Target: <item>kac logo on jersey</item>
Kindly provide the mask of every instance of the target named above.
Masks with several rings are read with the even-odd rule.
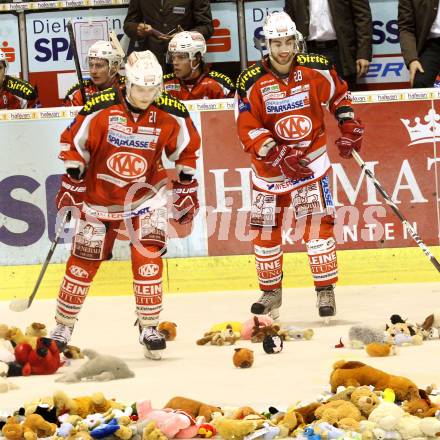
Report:
[[[159,267],[157,264],[149,263],[141,266],[138,270],[139,275],[140,275],[144,277],[151,277],[157,275],[159,271]]]
[[[69,268],[70,273],[75,276],[79,278],[87,278],[89,274],[88,273],[86,270],[78,266],[74,265]]]
[[[289,115],[291,116],[286,116],[278,121],[275,126],[275,130],[278,136],[283,139],[288,140],[299,140],[304,138],[309,135],[312,130],[312,122],[310,118],[306,116],[302,115]]]
[[[303,92],[281,99],[274,99],[265,101],[266,112],[269,114],[274,114],[287,112],[304,108],[310,106],[309,96],[309,92]]]
[[[113,154],[107,161],[107,167],[117,175],[123,178],[132,179],[139,177],[143,175],[147,169],[147,163],[146,159],[136,154],[127,152],[119,152]]]
[[[116,147],[125,147],[143,149],[154,149],[158,139],[158,135],[148,135],[140,134],[124,133],[114,128],[118,127],[110,127],[107,137],[107,142]]]

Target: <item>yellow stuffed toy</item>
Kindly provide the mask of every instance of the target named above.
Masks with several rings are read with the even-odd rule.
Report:
[[[107,400],[102,393],[96,393],[91,396],[86,396],[74,398],[70,398],[64,391],[56,391],[53,397],[54,404],[57,409],[57,414],[65,413],[66,412],[72,415],[78,415],[83,418],[86,418],[88,414],[103,413],[112,408],[119,407],[120,410],[121,406],[112,401]]]
[[[23,428],[16,417],[8,417],[5,424],[2,428],[2,435],[8,440],[22,440],[23,438]]]
[[[57,428],[57,424],[47,422],[41,415],[37,414],[30,414],[25,420],[22,425],[23,429],[23,438],[26,440],[37,440],[37,438],[44,438],[49,437],[55,434]]]

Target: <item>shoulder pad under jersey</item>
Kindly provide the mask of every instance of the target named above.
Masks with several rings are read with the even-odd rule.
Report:
[[[154,105],[158,108],[168,113],[181,117],[189,117],[189,113],[185,105],[176,98],[173,97],[164,91],[159,97],[155,100]]]
[[[77,83],[70,87],[66,93],[65,99],[66,99],[75,92],[80,89],[80,85],[81,84]],[[83,80],[83,83],[84,87],[87,87],[93,84],[92,83],[90,80],[86,79],[87,80]]]
[[[29,83],[23,80],[7,75],[5,78],[5,89],[14,95],[26,100],[33,100],[37,98],[37,93],[34,87]]]
[[[229,88],[230,90],[234,90],[235,86],[232,80],[226,75],[222,73],[218,72],[214,70],[210,70],[212,71],[209,71],[208,76],[214,79],[218,82],[223,86]]]
[[[169,73],[164,75],[163,76],[163,81],[167,81],[175,79],[175,77],[174,73]]]
[[[243,71],[242,71],[237,80],[236,87],[239,94],[243,97],[248,89],[261,77],[266,74],[266,71],[262,65],[261,61],[258,62],[250,66]]]
[[[91,95],[79,113],[83,115],[88,115],[100,110],[104,109],[116,104],[119,104],[120,102],[118,91],[114,88],[110,88]]]
[[[332,66],[331,61],[326,57],[322,55],[316,54],[312,54],[306,53],[308,54],[301,54],[297,55],[296,59],[297,65],[319,70],[329,70]]]

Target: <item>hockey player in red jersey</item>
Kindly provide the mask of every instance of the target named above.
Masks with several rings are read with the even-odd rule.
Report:
[[[118,74],[122,60],[122,56],[113,46],[109,41],[99,40],[90,46],[87,56],[87,61],[89,66],[90,78],[83,81],[86,98],[88,100],[92,94],[97,93],[111,87],[123,87],[125,83],[125,77]],[[84,102],[80,88],[80,84],[76,82],[67,92],[63,102],[64,106],[84,106]]]
[[[219,99],[233,97],[235,89],[233,82],[228,76],[216,71],[209,69],[204,63],[203,56],[206,52],[206,43],[202,34],[195,31],[183,31],[175,35],[171,40],[168,47],[168,54],[167,58],[173,67],[173,73],[164,76],[164,87],[166,92],[180,100],[211,99]]]
[[[21,109],[37,107],[37,93],[33,86],[27,82],[23,80],[15,78],[7,74],[7,70],[9,65],[5,54],[0,48],[0,110],[11,109]]]
[[[120,226],[124,222],[129,235],[133,277],[133,287],[140,332],[140,342],[144,347],[146,357],[160,358],[159,351],[165,348],[165,338],[156,329],[162,307],[162,254],[165,250],[166,232],[168,220],[166,193],[167,175],[162,163],[162,152],[175,163],[178,179],[173,181],[173,218],[182,224],[191,222],[198,208],[196,169],[196,159],[200,145],[200,138],[185,106],[177,100],[162,92],[162,68],[150,51],[131,53],[125,66],[127,82],[126,89],[111,88],[94,95],[85,105],[69,128],[62,134],[60,158],[64,161],[66,171],[56,198],[58,209],[75,206],[82,212],[76,223],[71,252],[59,293],[55,318],[57,325],[50,334],[63,348],[70,339],[78,315],[94,277],[102,261],[110,259],[112,248]]]
[[[275,12],[267,16],[263,28],[265,44],[269,52],[263,59],[242,72],[238,79],[236,97],[238,134],[245,151],[250,154],[252,162],[253,200],[250,223],[255,233],[254,246],[257,274],[262,295],[251,307],[251,312],[258,314],[270,314],[277,319],[282,300],[283,255],[281,247],[281,227],[291,227],[293,219],[289,220],[287,214],[293,211],[296,221],[296,229],[303,227],[301,237],[305,242],[316,292],[319,315],[327,321],[336,313],[334,287],[338,277],[335,240],[333,231],[335,212],[328,180],[328,173],[331,166],[327,152],[327,139],[324,121],[324,107],[336,117],[342,136],[335,142],[343,158],[350,158],[352,149],[360,150],[364,127],[359,120],[355,119],[346,83],[341,79],[324,56],[301,53],[295,24],[285,12]]]

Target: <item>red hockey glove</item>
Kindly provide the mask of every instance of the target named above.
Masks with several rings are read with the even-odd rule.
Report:
[[[359,151],[361,147],[362,140],[364,132],[364,126],[359,119],[353,119],[351,120],[346,120],[341,122],[339,126],[342,136],[336,140],[336,144],[339,150],[340,156],[344,158],[352,158],[352,150]]]
[[[173,200],[173,217],[178,223],[183,224],[190,223],[195,216],[199,207],[199,203],[197,194],[198,184],[197,180],[195,179],[185,184],[179,181],[173,180],[172,190]]]
[[[61,181],[61,185],[59,190],[56,196],[56,205],[58,210],[65,207],[70,207],[77,206],[79,207],[82,203],[84,195],[86,188],[82,180],[78,180],[71,178],[68,174],[64,174]]]
[[[296,180],[312,176],[313,172],[307,165],[311,162],[307,159],[302,151],[287,145],[276,145],[270,149],[268,153],[263,159],[264,162],[273,167],[279,167],[283,173],[288,178],[294,179]]]

